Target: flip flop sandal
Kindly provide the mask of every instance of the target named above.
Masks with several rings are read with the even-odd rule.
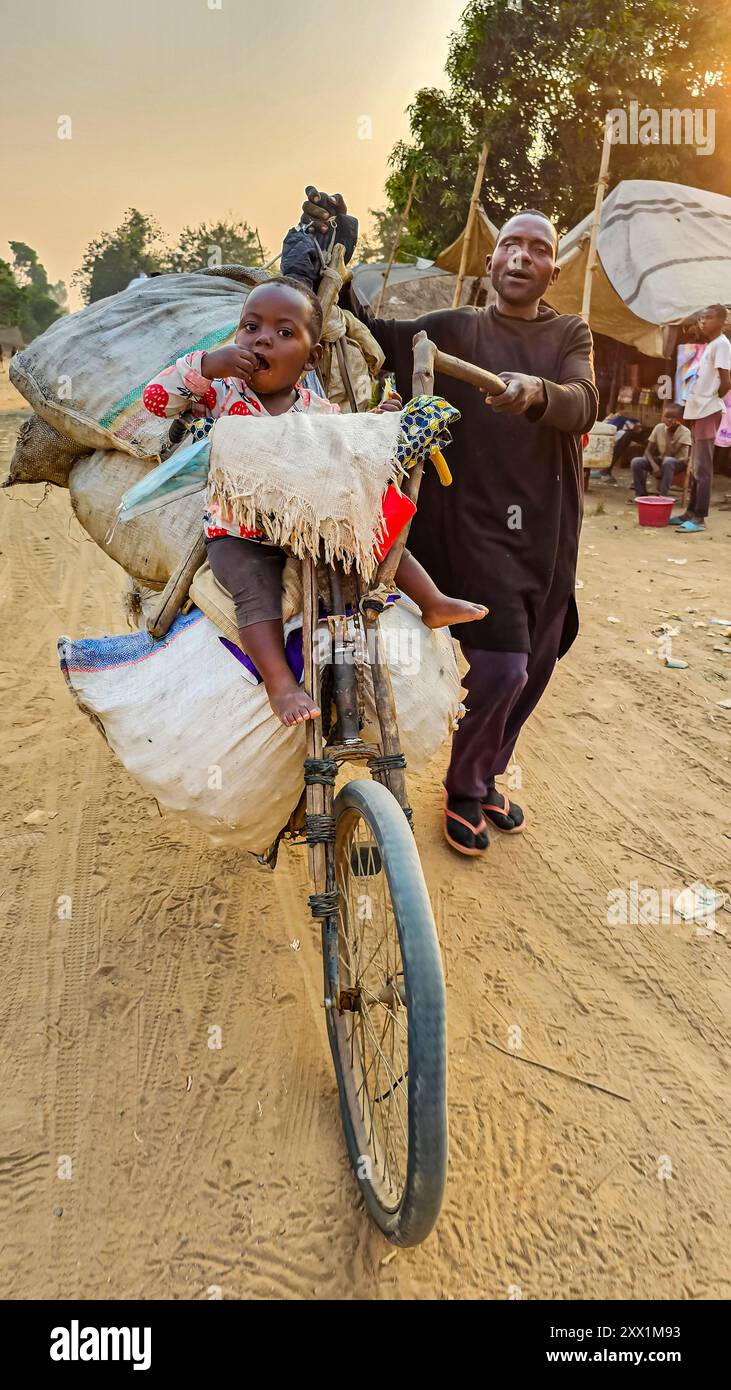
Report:
[[[464,855],[473,857],[483,855],[488,847],[488,843],[483,847],[470,847],[459,842],[450,835],[448,829],[448,821],[452,820],[466,828],[473,837],[487,831],[487,826],[483,817],[476,825],[449,809],[448,804],[448,796],[445,791],[444,804],[444,816],[443,833],[448,844],[458,852]]]
[[[671,526],[680,526],[685,524],[688,518],[681,514],[677,514],[675,517],[671,516],[668,523]]]
[[[491,795],[492,799],[488,802],[481,803],[481,809],[484,815],[487,816],[492,826],[504,833],[520,833],[524,830],[525,820],[523,811],[516,803],[512,803],[505,794],[493,789]],[[519,816],[519,820],[515,819]]]
[[[705,531],[705,526],[691,521],[684,521],[678,528],[678,532],[689,533]]]

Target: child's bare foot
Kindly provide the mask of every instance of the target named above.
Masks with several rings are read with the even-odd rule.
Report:
[[[457,599],[440,593],[431,601],[422,607],[422,619],[425,625],[431,629],[479,620],[485,617],[489,611],[485,606]]]
[[[321,711],[292,676],[290,682],[266,687],[272,709],[284,726],[291,726],[318,717]]]

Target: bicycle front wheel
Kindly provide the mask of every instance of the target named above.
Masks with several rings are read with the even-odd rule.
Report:
[[[328,1000],[328,1024],[348,1152],[370,1214],[388,1240],[407,1247],[423,1241],[435,1224],[442,1202],[447,1164],[446,1065],[446,1009],[444,980],[435,924],[414,838],[401,806],[385,786],[367,779],[347,783],[335,800],[336,833],[335,862],[339,898],[337,999]]]

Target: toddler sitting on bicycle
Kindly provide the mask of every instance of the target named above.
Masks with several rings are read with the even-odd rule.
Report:
[[[340,408],[301,385],[302,375],[316,368],[324,352],[320,340],[323,325],[321,303],[308,287],[291,277],[282,277],[257,286],[249,293],[233,344],[212,351],[188,353],[153,379],[143,391],[143,404],[153,415],[171,418],[188,410],[200,417],[280,415],[290,411],[334,412]],[[204,535],[211,572],[234,599],[241,646],[261,674],[273,711],[286,726],[317,717],[320,711],[297,681],[286,660],[281,611],[281,578],[286,556],[280,548],[264,541],[263,533],[234,524],[210,498],[204,516]],[[394,581],[420,607],[424,623],[432,628],[484,618],[485,608],[443,595],[413,556],[404,551]],[[400,410],[401,398],[394,395],[375,410]]]

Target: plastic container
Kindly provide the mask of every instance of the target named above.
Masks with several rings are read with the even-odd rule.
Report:
[[[594,468],[607,469],[611,466],[614,442],[617,431],[616,426],[607,422],[597,422],[589,433],[588,442],[584,447],[583,454],[583,464],[585,468]]]
[[[647,496],[635,498],[638,511],[638,521],[641,526],[663,527],[668,525],[675,501],[672,497]]]
[[[416,506],[409,497],[399,491],[391,482],[387,488],[383,498],[384,533],[382,541],[374,546],[374,555],[379,563],[383,560],[404,527],[412,518],[416,511]]]

